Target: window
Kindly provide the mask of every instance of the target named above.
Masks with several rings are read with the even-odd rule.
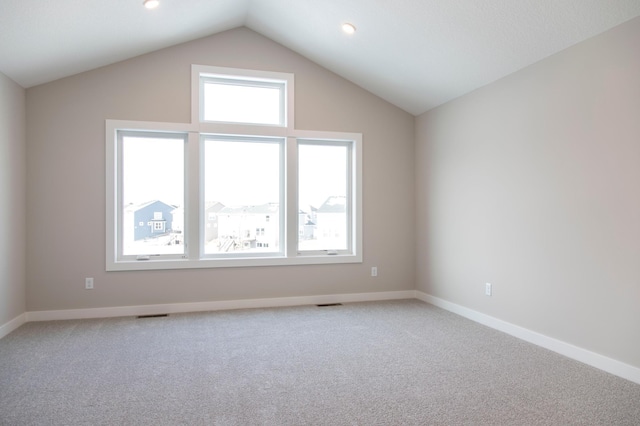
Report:
[[[279,127],[293,127],[293,75],[289,74],[194,65],[192,69],[192,121],[203,123],[236,123],[246,125],[257,125]]]
[[[238,79],[232,79],[216,76],[203,74],[200,78],[202,89],[202,121],[243,123],[285,126],[285,97],[286,83],[281,81],[274,81]]]
[[[204,254],[221,256],[262,253],[283,253],[284,210],[279,207],[283,205],[284,189],[283,163],[285,138],[265,138],[212,135],[203,135],[202,140],[204,155],[203,177],[204,189],[204,199],[203,206],[216,202],[225,206],[218,213],[218,236],[204,244]],[[256,237],[263,234],[263,228],[268,228],[270,246],[256,244]],[[265,213],[276,216],[280,219],[271,222],[265,220]],[[268,246],[270,250],[256,250]]]
[[[185,134],[179,134],[139,131],[118,131],[116,145],[121,157],[121,166],[118,171],[118,179],[120,190],[116,200],[118,221],[120,225],[118,232],[118,251],[122,260],[135,256],[166,255],[184,255],[184,246],[179,244],[170,244],[173,238],[171,232],[167,232],[165,217],[170,217],[173,210],[184,204],[184,168]]]
[[[302,131],[294,129],[293,92],[293,75],[289,74],[199,66],[192,67],[192,123],[155,123],[107,120],[107,270],[169,269],[213,267],[281,265],[324,263],[349,263],[362,262],[361,135],[353,133]]]
[[[317,251],[344,252],[350,249],[351,220],[352,204],[350,185],[351,181],[351,142],[337,141],[299,140],[298,145],[298,205],[304,221],[303,227],[299,230],[298,251]]]

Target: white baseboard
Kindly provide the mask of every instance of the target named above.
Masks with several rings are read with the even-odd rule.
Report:
[[[280,307],[334,303],[342,303],[372,301],[404,299],[414,299],[416,293],[412,290],[400,291],[348,294],[323,295],[292,297],[256,299],[245,299],[225,301],[219,301],[150,305],[81,309],[41,311],[26,312],[26,321],[32,321],[65,320],[74,319],[105,318],[112,317],[194,312],[239,309]]]
[[[27,316],[25,312],[10,321],[0,326],[0,339],[4,337],[19,327],[27,322]]]
[[[636,383],[640,385],[640,368],[635,367],[559,340],[504,321],[479,312],[433,296],[420,291],[415,291],[415,297],[418,299],[487,326],[562,355]]]

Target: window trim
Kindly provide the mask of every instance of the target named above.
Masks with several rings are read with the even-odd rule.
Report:
[[[290,73],[274,72],[264,71],[201,65],[193,64],[191,72],[191,123],[200,123],[201,126],[232,125],[243,127],[251,126],[255,127],[278,128],[294,128],[294,115],[295,110],[294,99],[294,74]],[[284,94],[283,99],[284,117],[281,117],[282,124],[274,125],[250,123],[234,123],[211,121],[203,121],[203,112],[202,80],[208,78],[223,80],[235,80],[240,82],[244,81],[254,82],[257,86],[261,82],[265,83],[265,86],[270,86],[274,83],[280,84],[284,84]]]
[[[117,261],[121,261],[134,260],[140,258],[149,258],[151,255],[155,259],[167,260],[185,258],[186,254],[186,247],[188,239],[185,238],[185,251],[181,254],[160,254],[124,255],[124,228],[117,226],[118,223],[124,223],[124,207],[121,195],[122,191],[122,169],[116,168],[116,174],[115,178],[117,183],[115,195],[116,215],[116,256]],[[184,140],[184,169],[186,174],[188,162],[187,152],[188,136],[188,132],[172,131],[161,131],[142,129],[144,130],[118,129],[114,131],[115,135],[116,152],[118,165],[122,163],[122,145],[124,137],[131,136],[176,139],[180,139]],[[151,227],[152,234],[156,231],[155,223],[157,219],[153,218],[146,225]],[[184,191],[183,204],[186,204],[186,191]],[[186,179],[184,185],[186,190],[187,186]]]
[[[282,206],[286,206],[287,198],[287,193],[285,185],[287,175],[286,170],[285,158],[287,139],[282,137],[258,137],[242,135],[214,134],[200,133],[200,152],[204,154],[204,145],[207,139],[212,140],[217,140],[236,141],[240,143],[252,141],[259,143],[264,143],[277,144],[279,151],[279,212],[278,216],[279,226],[279,241],[280,247],[278,251],[272,252],[242,253],[205,253],[205,243],[204,238],[199,238],[199,254],[200,260],[207,259],[231,259],[265,257],[269,257],[282,258],[286,253],[286,211]],[[200,183],[201,187],[199,204],[199,208],[204,214],[205,206],[204,186],[205,174],[204,159],[206,155],[202,155],[200,159]],[[203,214],[199,225],[199,229],[205,230],[205,219]]]
[[[354,153],[355,148],[352,140],[344,140],[333,138],[309,138],[297,137],[297,146],[303,145],[312,146],[341,146],[347,148],[347,156],[346,160],[348,165],[346,180],[346,195],[347,207],[346,211],[347,239],[347,249],[341,249],[301,250],[299,246],[297,248],[297,256],[304,256],[339,255],[337,254],[347,255],[354,252],[353,244],[356,238],[353,229],[355,225],[354,220],[354,193],[357,193],[357,188],[354,187],[354,175],[353,170],[357,167],[354,161],[355,156]],[[298,192],[296,190],[296,201],[297,211],[300,211],[299,199],[297,196]],[[299,236],[296,242],[299,245]],[[298,230],[300,225],[298,222]],[[300,165],[298,160],[297,165]],[[298,215],[297,220],[300,220]]]
[[[265,257],[205,258],[201,257],[199,248],[200,232],[201,195],[200,136],[196,126],[191,124],[106,120],[106,271],[115,271],[189,269],[228,267],[278,266],[324,264],[363,263],[362,231],[363,227],[362,188],[362,164],[363,160],[362,135],[358,133],[296,130],[290,131],[285,147],[285,217],[286,237],[285,254],[281,256]],[[121,260],[117,258],[117,225],[116,220],[118,207],[116,202],[117,190],[117,130],[188,133],[186,154],[187,160],[185,202],[185,217],[184,232],[186,241],[184,257],[179,259]],[[297,253],[298,225],[297,180],[297,139],[312,140],[329,140],[352,141],[352,192],[353,204],[351,238],[352,242],[351,253],[328,255]]]

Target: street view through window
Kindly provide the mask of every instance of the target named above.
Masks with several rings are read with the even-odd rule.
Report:
[[[279,252],[281,245],[281,215],[282,161],[284,142],[282,138],[244,138],[236,137],[218,138],[208,136],[203,138],[204,158],[204,197],[201,213],[205,254],[240,252]],[[123,255],[184,254],[184,139],[143,135],[123,136],[123,167],[122,171],[123,191]],[[346,250],[348,169],[348,147],[343,144],[328,144],[317,141],[301,141],[298,147],[298,250]]]
[[[181,213],[184,205],[184,153],[185,141],[183,137],[172,138],[164,135],[143,134],[123,136],[122,141],[122,237],[122,254],[128,255],[184,254],[183,238],[183,217]]]

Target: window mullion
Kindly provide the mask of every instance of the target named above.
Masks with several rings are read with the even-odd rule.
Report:
[[[357,135],[352,146],[350,151],[352,168],[351,175],[352,180],[350,187],[352,194],[351,218],[352,230],[351,250],[357,257],[359,261],[362,261],[363,251],[362,243],[363,233],[363,194],[362,187],[363,183],[362,168],[362,135]]]
[[[296,257],[298,252],[298,212],[299,208],[297,200],[298,180],[298,162],[297,139],[293,137],[288,137],[286,141],[285,180],[285,193],[286,203],[285,201],[286,215],[285,219],[286,225],[286,257]]]
[[[354,232],[355,230],[354,213],[355,205],[353,195],[354,197],[354,171],[355,169],[353,159],[353,152],[354,148],[352,143],[348,148],[346,161],[347,163],[347,174],[346,178],[347,186],[347,219],[348,251],[352,253],[354,252],[354,244],[356,237]]]
[[[122,257],[123,249],[123,217],[122,213],[123,207],[122,196],[123,192],[122,175],[122,166],[123,162],[122,147],[122,135],[120,132],[116,132],[117,137],[115,143],[116,143],[115,154],[117,167],[115,169],[115,200],[116,206],[115,213],[115,221],[116,225],[115,230],[116,240],[115,251],[116,258],[118,261]]]
[[[201,249],[202,239],[200,235],[201,221],[200,222],[201,196],[201,177],[203,173],[201,169],[202,162],[200,152],[201,148],[199,132],[189,132],[187,140],[185,167],[185,177],[186,187],[185,189],[184,230],[186,237],[186,247],[185,256],[191,260],[197,260],[201,255]]]

